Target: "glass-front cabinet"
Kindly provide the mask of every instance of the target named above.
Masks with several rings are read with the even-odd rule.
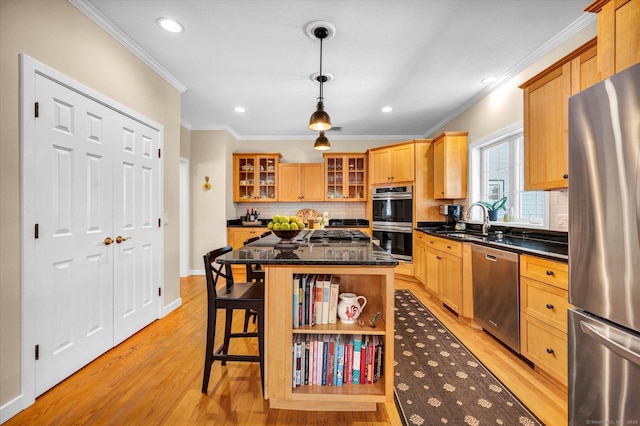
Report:
[[[277,187],[278,165],[282,154],[276,153],[262,153],[258,154],[250,153],[237,153],[233,155],[233,195],[234,202],[271,202],[278,201]]]
[[[325,201],[366,201],[367,197],[366,184],[366,155],[358,153],[345,153],[333,154],[324,153],[325,171]]]

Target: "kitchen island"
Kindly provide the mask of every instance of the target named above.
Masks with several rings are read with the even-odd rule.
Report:
[[[393,358],[394,280],[394,267],[398,264],[397,260],[369,240],[366,234],[354,230],[349,240],[342,234],[341,239],[330,240],[324,233],[322,239],[312,239],[314,231],[303,230],[288,249],[280,249],[280,239],[274,235],[269,236],[218,258],[216,262],[224,264],[247,264],[260,263],[265,271],[265,359],[264,396],[269,402],[270,408],[318,411],[375,411],[377,403],[392,402],[393,396],[394,362]],[[337,336],[347,342],[351,336],[373,337],[382,344],[382,374],[378,380],[369,384],[345,383],[339,386],[312,384],[293,386],[295,367],[293,345],[309,336],[313,339],[328,336]],[[339,320],[334,324],[321,324],[293,326],[294,278],[305,275],[330,275],[340,278],[340,293],[353,293],[367,297],[367,304],[360,316],[361,323],[345,324]],[[378,312],[375,329],[369,326],[370,322]]]

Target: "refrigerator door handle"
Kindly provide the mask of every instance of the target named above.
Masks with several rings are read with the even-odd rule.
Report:
[[[632,349],[627,347],[623,342],[616,341],[615,337],[623,337],[621,336],[616,336],[606,337],[601,328],[583,321],[580,321],[580,325],[583,332],[599,343],[623,358],[639,366],[640,366],[640,353],[636,352]],[[632,336],[625,335],[625,339],[632,339],[637,341],[635,346],[640,347],[640,340]]]

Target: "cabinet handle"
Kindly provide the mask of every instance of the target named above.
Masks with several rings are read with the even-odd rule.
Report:
[[[546,304],[546,308],[550,310],[553,309],[554,309],[554,305],[552,304]]]
[[[547,270],[546,273],[549,277],[550,276],[554,275],[554,272],[551,270]]]
[[[451,245],[450,247],[448,244],[447,249],[451,249]]]
[[[439,256],[436,256],[436,259],[441,260],[443,259]]]
[[[568,179],[569,175],[568,177],[568,174],[564,174],[563,177],[564,179]]]
[[[547,348],[546,351],[548,354],[553,354],[554,352],[555,351],[551,348]]]

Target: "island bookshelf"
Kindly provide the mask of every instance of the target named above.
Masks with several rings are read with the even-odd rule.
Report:
[[[265,397],[269,402],[271,408],[313,411],[375,411],[377,403],[391,402],[393,398],[394,362],[393,356],[394,340],[394,266],[355,265],[351,266],[323,265],[265,265],[265,355]],[[347,384],[335,386],[306,385],[293,389],[291,380],[293,356],[291,349],[295,334],[356,334],[381,336],[384,342],[383,363],[383,374],[375,384]],[[366,325],[336,323],[292,328],[292,310],[293,298],[291,288],[294,274],[330,274],[340,276],[340,293],[350,292],[365,296],[368,302],[360,318]],[[376,328],[369,327],[369,322],[376,312],[380,312],[383,318],[376,320]]]

